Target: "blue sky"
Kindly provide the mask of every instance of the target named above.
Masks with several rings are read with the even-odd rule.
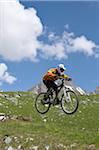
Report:
[[[6,6],[5,16],[2,12],[1,19],[1,33],[2,43],[0,43],[0,63],[4,71],[1,75],[0,82],[0,89],[3,89],[5,91],[15,91],[19,90],[25,91],[29,89],[41,81],[44,73],[50,68],[55,67],[60,63],[64,63],[67,69],[66,74],[70,75],[73,79],[74,83],[79,86],[83,89],[89,91],[94,91],[97,86],[99,86],[99,2],[90,1],[88,2],[70,2],[62,1],[56,2],[48,1],[39,2],[41,1],[23,1],[20,3],[15,1],[14,5],[11,4],[10,0],[9,1]]]

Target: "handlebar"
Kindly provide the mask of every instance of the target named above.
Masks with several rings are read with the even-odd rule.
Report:
[[[59,86],[63,87],[65,83],[65,80],[70,81],[71,81],[71,78],[67,78],[67,79],[60,77],[58,79],[53,82],[59,87],[61,87]]]
[[[62,81],[66,80],[67,81],[72,81],[72,78],[66,78],[68,79],[60,77],[58,79],[62,80]]]

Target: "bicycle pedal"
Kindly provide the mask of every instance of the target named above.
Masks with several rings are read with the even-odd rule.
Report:
[[[42,103],[45,104],[49,104],[50,101],[48,100],[42,100]]]

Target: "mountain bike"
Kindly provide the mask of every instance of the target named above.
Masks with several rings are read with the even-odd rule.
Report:
[[[58,82],[60,82],[60,85],[58,87],[58,93],[57,97],[56,97],[54,89],[52,88],[46,92],[42,92],[37,95],[35,102],[35,107],[38,112],[42,114],[45,114],[47,111],[48,113],[48,111],[52,104],[53,106],[59,104],[60,104],[63,111],[67,114],[72,114],[76,112],[78,108],[79,102],[77,94],[66,85],[64,81],[66,80],[64,79],[57,79],[59,80]],[[57,104],[57,100],[58,98],[58,102]],[[56,82],[57,84],[57,80]]]

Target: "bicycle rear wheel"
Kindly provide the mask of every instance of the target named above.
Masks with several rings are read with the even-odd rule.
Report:
[[[50,97],[47,98],[45,102],[45,95],[46,97],[47,93],[40,93],[36,98],[35,103],[35,107],[36,109],[39,113],[43,114],[47,112],[48,112],[49,109],[51,104],[50,103]]]
[[[75,92],[68,90],[70,91],[66,91],[66,95],[64,94],[62,95],[61,106],[63,110],[66,114],[72,114],[76,112],[78,108],[79,103],[77,95],[76,96]]]

